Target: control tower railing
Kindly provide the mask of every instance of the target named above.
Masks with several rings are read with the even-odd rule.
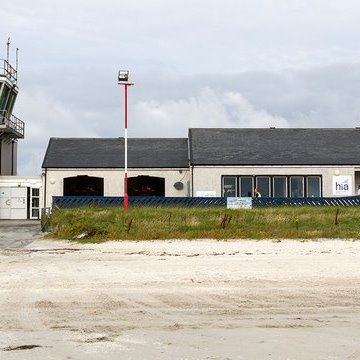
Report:
[[[5,132],[15,137],[16,138],[24,138],[25,125],[23,121],[20,120],[20,119],[4,110],[0,110],[0,132]]]
[[[11,66],[7,60],[0,59],[0,76],[6,77],[11,83],[16,84],[17,82],[17,70]]]

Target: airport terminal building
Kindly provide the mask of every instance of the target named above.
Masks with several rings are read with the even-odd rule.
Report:
[[[253,196],[256,187],[264,197],[318,197],[351,196],[356,195],[360,182],[360,128],[331,129],[301,128],[189,128],[187,138],[128,138],[128,196],[155,196],[178,197],[196,196],[231,197],[244,197]],[[101,196],[123,196],[124,161],[125,143],[123,138],[50,138],[42,166],[43,170],[43,207],[51,207],[52,196],[74,195]]]

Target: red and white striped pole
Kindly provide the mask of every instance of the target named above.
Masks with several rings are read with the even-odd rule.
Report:
[[[128,174],[127,176],[128,168],[128,143],[127,145],[128,139],[127,133],[128,125],[128,87],[135,84],[128,82],[128,71],[123,71],[119,70],[118,80],[119,80],[118,84],[124,86],[124,143],[124,150],[125,155],[124,164],[124,200],[123,204],[125,213],[128,209]]]
[[[127,113],[128,115],[127,106],[127,100],[128,86],[126,83],[124,86],[125,95],[124,104],[125,109],[124,120],[124,141],[125,155],[124,176],[124,211],[128,211],[128,188],[127,167],[127,130],[128,124]]]

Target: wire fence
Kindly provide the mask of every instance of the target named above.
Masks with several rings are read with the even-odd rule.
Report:
[[[167,197],[145,196],[129,196],[129,206],[146,206],[161,207],[168,206],[191,207],[227,207],[227,198],[223,197]],[[346,197],[292,198],[252,198],[252,207],[296,206],[360,206],[360,196]],[[110,206],[123,206],[123,197],[76,196],[53,196],[52,208],[63,208],[89,206],[105,207]]]

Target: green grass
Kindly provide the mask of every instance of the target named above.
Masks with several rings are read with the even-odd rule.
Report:
[[[215,239],[306,239],[329,238],[360,239],[360,207],[291,207],[259,208],[232,210],[220,208],[166,208],[136,207],[130,208],[128,212],[124,212],[122,208],[114,208],[82,207],[56,210],[52,213],[49,221],[50,237],[73,240],[81,242],[98,242],[117,239],[130,240],[163,239],[175,238],[184,239],[208,238]],[[84,234],[82,238],[77,237]]]

